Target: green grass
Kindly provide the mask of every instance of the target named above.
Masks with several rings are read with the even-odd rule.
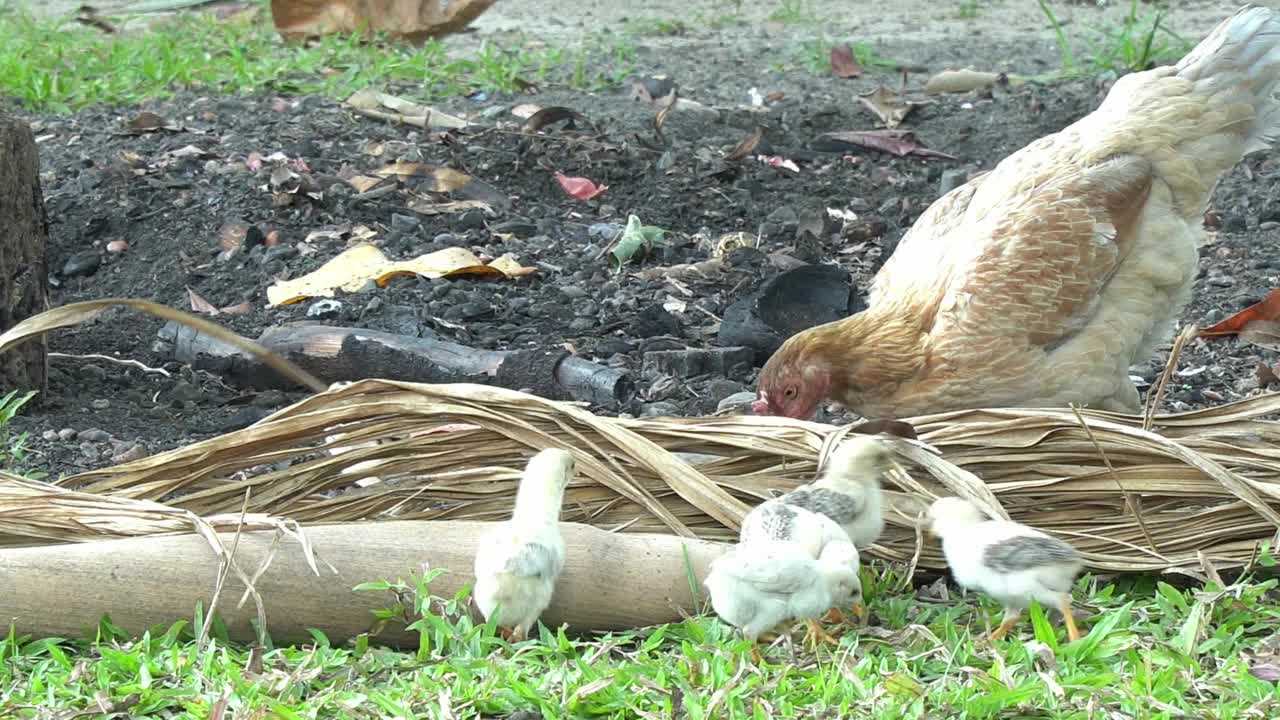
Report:
[[[37,392],[31,391],[21,393],[16,390],[11,390],[0,398],[0,470],[26,475],[35,479],[41,479],[45,474],[28,471],[25,467],[29,454],[27,446],[29,434],[25,432],[14,434],[9,426],[10,421],[17,415],[25,405],[35,398]]]
[[[1070,38],[1065,26],[1060,23],[1047,0],[1036,0],[1054,32],[1059,47],[1064,75],[1081,75],[1105,71],[1128,72],[1145,70],[1155,65],[1173,62],[1179,59],[1193,47],[1193,43],[1177,35],[1162,24],[1162,11],[1140,15],[1138,0],[1130,0],[1129,11],[1121,23],[1111,27],[1093,27],[1082,37]],[[1083,57],[1079,53],[1079,45],[1083,45]]]
[[[536,710],[546,718],[785,718],[789,717],[928,718],[1213,718],[1217,720],[1269,717],[1280,697],[1274,684],[1250,676],[1246,654],[1280,629],[1276,581],[1255,579],[1223,589],[1183,590],[1147,579],[1106,585],[1085,577],[1078,583],[1077,613],[1088,636],[1068,645],[1059,626],[1034,607],[1012,634],[990,646],[978,637],[1000,617],[991,601],[957,597],[926,602],[895,589],[902,581],[894,568],[876,564],[864,570],[874,628],[845,634],[838,646],[813,654],[781,643],[765,650],[766,664],[752,663],[746,643],[710,615],[643,630],[575,639],[543,627],[539,638],[512,646],[496,638],[491,625],[473,623],[460,613],[466,596],[422,602],[427,593],[410,592],[412,607],[424,609],[417,651],[384,650],[364,636],[340,647],[313,630],[314,642],[296,647],[249,648],[216,639],[198,646],[190,633],[201,617],[130,638],[104,620],[87,640],[9,636],[0,640],[0,716],[10,718],[101,716],[103,707],[136,718],[211,718],[214,704],[223,701],[236,718],[479,718]],[[401,614],[401,606],[384,611],[386,618]]]
[[[346,97],[355,90],[372,85],[384,87],[415,100],[429,101],[479,91],[516,91],[526,82],[594,89],[618,84],[630,72],[633,49],[624,38],[606,42],[594,37],[577,49],[482,46],[470,53],[449,52],[443,42],[429,42],[419,48],[396,42],[366,43],[353,36],[329,36],[309,46],[286,45],[279,40],[265,12],[257,18],[220,21],[209,13],[183,13],[145,32],[112,37],[70,22],[37,20],[21,12],[0,9],[0,95],[14,97],[32,109],[62,111],[93,103],[130,104],[189,88],[221,93],[275,92]]]

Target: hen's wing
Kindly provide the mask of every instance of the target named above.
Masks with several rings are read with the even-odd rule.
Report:
[[[950,234],[964,223],[967,211],[975,194],[991,173],[987,172],[973,178],[939,198],[927,208],[901,238],[893,252],[877,273],[869,289],[868,304],[874,307],[882,297],[896,295],[902,280],[918,277],[920,268],[952,268],[956,263],[948,261],[947,256],[963,238]]]
[[[1050,352],[1086,326],[1100,305],[1100,294],[1133,247],[1144,205],[1152,185],[1151,164],[1142,157],[1126,155],[1071,172],[1047,168],[1009,191],[1014,199],[991,218],[959,228],[956,243],[969,242],[969,256],[950,273],[949,285],[941,297],[932,331],[934,355],[945,364],[947,356],[961,356],[971,365],[994,363],[1035,347]]]

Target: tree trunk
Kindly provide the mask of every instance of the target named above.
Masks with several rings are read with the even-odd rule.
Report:
[[[0,112],[0,332],[6,331],[21,321],[48,309],[46,252],[48,229],[39,179],[38,155],[33,135],[27,122]],[[35,390],[43,394],[46,387],[46,341],[42,334],[0,356],[0,392]]]

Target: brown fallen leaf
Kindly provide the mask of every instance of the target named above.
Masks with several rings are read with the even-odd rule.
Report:
[[[1280,384],[1280,364],[1277,364],[1274,368],[1263,362],[1259,362],[1255,370],[1256,375],[1259,387],[1265,388],[1274,383]]]
[[[198,313],[215,316],[221,313],[214,305],[210,303],[189,286],[186,289],[188,294],[191,310]]]
[[[447,4],[435,0],[271,0],[272,19],[278,32],[285,41],[299,41],[328,34],[362,32],[369,37],[381,32],[416,43],[462,31],[494,4],[497,0],[451,0]]]
[[[900,94],[881,85],[874,90],[859,96],[859,101],[882,121],[887,128],[895,128],[917,107],[926,103],[905,100]]]
[[[1234,335],[1247,342],[1266,347],[1280,349],[1280,289],[1273,289],[1263,300],[1240,311],[1220,322],[1199,331],[1199,336],[1208,338],[1223,337]]]
[[[754,130],[734,146],[724,158],[725,161],[732,162],[740,161],[753,154],[763,137],[764,133],[764,128],[760,126],[756,126]]]
[[[952,160],[959,160],[952,155],[925,148],[910,131],[885,129],[866,131],[836,131],[825,133],[819,136],[820,141],[825,140],[832,149],[871,149],[899,156],[915,155],[926,157],[935,157]]]
[[[539,109],[528,117],[523,128],[524,132],[536,132],[548,125],[567,120],[565,128],[574,128],[574,120],[583,119],[581,114],[569,108],[561,106],[552,106]]]
[[[830,65],[834,75],[841,78],[857,78],[863,74],[863,68],[856,60],[850,46],[846,45],[832,47],[830,54]]]
[[[155,132],[166,127],[165,119],[149,110],[143,110],[132,118],[124,125],[134,132]]]

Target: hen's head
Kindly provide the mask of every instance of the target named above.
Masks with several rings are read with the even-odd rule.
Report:
[[[832,389],[832,374],[827,364],[810,355],[803,344],[787,342],[767,361],[760,374],[757,385],[757,398],[752,405],[753,412],[758,415],[776,415],[799,419],[810,419],[816,412],[820,403],[829,396]]]

